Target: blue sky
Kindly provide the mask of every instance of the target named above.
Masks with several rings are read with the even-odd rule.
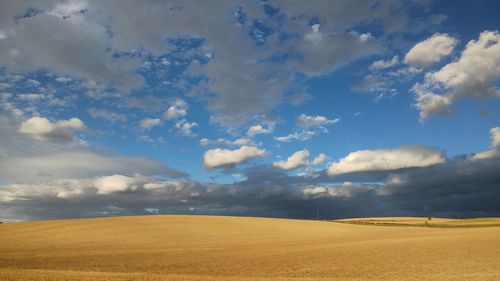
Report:
[[[0,4],[0,161],[0,218],[8,220],[134,214],[157,213],[189,213],[300,217],[310,216],[304,206],[322,206],[330,217],[361,215],[425,215],[430,212],[447,216],[458,211],[472,215],[498,215],[498,192],[491,188],[500,184],[496,174],[500,153],[500,26],[498,1],[311,1],[217,1],[213,2],[171,1],[105,1],[5,1]],[[429,188],[424,203],[411,200],[411,191],[420,192]],[[478,194],[487,195],[492,201],[480,208]],[[423,187],[419,174],[435,180]],[[450,171],[447,178],[436,177],[436,173]],[[68,201],[79,207],[69,212]],[[464,192],[465,183],[477,186]],[[439,190],[444,182],[449,189]]]

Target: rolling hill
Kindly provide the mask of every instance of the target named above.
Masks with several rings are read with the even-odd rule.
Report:
[[[0,280],[251,280],[500,280],[500,227],[477,227],[453,228],[401,226],[388,227],[335,222],[236,217],[159,215],[149,216],[26,222],[0,225]],[[490,219],[489,223],[499,223],[500,219]],[[424,218],[405,218],[422,222]],[[393,221],[399,218],[385,218]]]

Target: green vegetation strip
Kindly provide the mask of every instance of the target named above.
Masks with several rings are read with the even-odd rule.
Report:
[[[381,226],[404,227],[419,227],[442,228],[470,228],[493,227],[500,227],[500,223],[480,224],[454,224],[430,223],[426,224],[424,223],[418,224],[402,223],[380,222],[353,221],[341,221],[335,220],[330,222],[349,224],[364,225],[377,226]]]

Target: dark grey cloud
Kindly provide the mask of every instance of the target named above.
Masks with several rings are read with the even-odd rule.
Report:
[[[232,184],[200,183],[188,180],[165,180],[137,175],[128,175],[125,184],[107,187],[119,188],[110,193],[98,193],[103,186],[96,183],[97,178],[85,178],[69,180],[50,181],[36,185],[3,185],[0,189],[0,217],[24,219],[71,218],[75,217],[149,214],[148,208],[158,209],[158,213],[167,214],[176,213],[259,216],[314,219],[319,207],[321,218],[335,218],[369,216],[438,216],[455,217],[500,216],[500,158],[473,160],[466,156],[453,159],[445,163],[426,167],[351,175],[349,182],[346,175],[335,177],[305,177],[293,176],[268,166],[256,166],[239,171],[246,175],[246,179]],[[113,183],[116,177],[101,177]]]

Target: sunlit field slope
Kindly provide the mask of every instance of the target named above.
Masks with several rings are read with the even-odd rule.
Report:
[[[335,222],[231,217],[189,216],[143,216],[72,220],[30,222],[11,224],[0,224],[0,280],[275,280],[500,280],[500,227],[454,228],[361,225]]]

